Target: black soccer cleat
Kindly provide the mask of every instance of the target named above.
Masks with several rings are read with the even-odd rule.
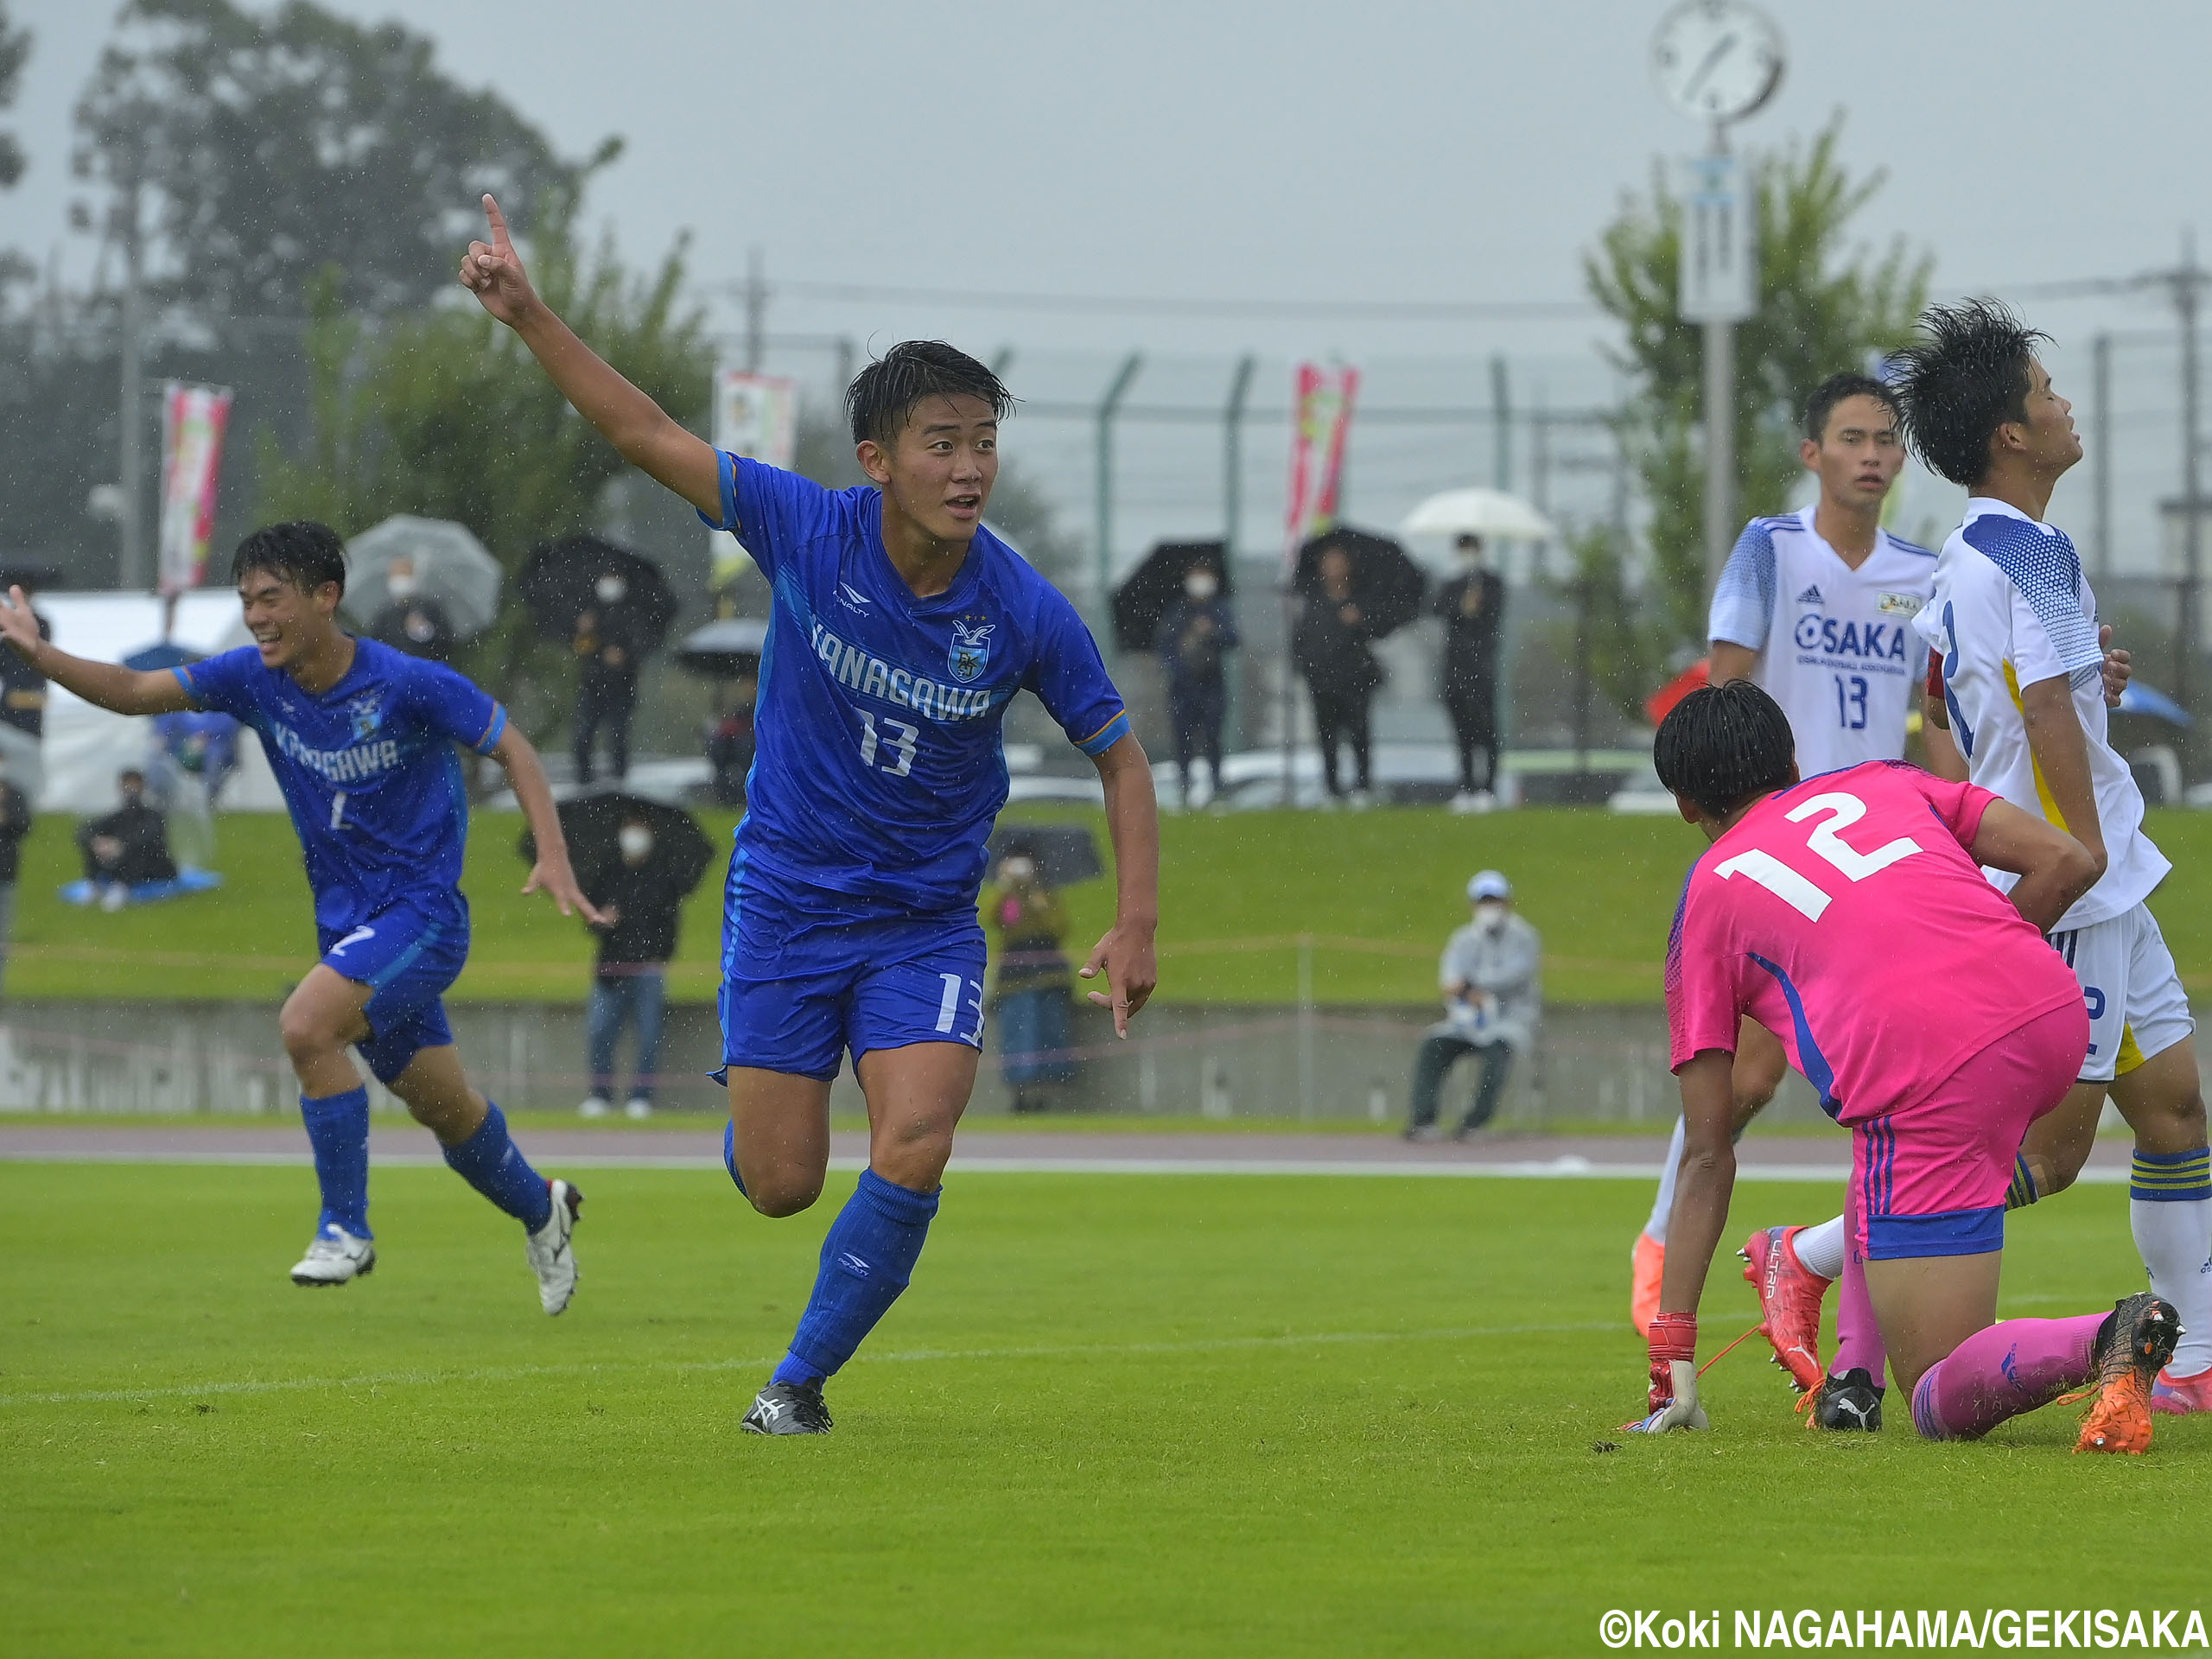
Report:
[[[2150,1449],[2152,1432],[2151,1393],[2158,1372],[2170,1359],[2183,1330],[2173,1306],[2145,1292],[2121,1299],[2101,1333],[2094,1352],[2098,1395],[2079,1437],[2075,1451],[2140,1455]]]
[[[740,1425],[743,1431],[763,1435],[805,1434],[827,1434],[834,1426],[820,1388],[772,1382],[761,1390]]]
[[[1827,1376],[1815,1393],[1810,1420],[1811,1425],[1821,1430],[1872,1432],[1880,1430],[1882,1402],[1885,1391],[1865,1368],[1854,1368],[1840,1376]]]

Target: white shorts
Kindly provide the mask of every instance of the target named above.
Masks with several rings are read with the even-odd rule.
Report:
[[[2091,1041],[2080,1080],[2107,1084],[2192,1034],[2195,1021],[2174,961],[2148,906],[2139,902],[2121,915],[2081,929],[2052,933],[2050,942],[2074,970],[2082,986],[2091,1025]]]

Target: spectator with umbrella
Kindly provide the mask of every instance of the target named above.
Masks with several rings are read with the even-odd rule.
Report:
[[[588,785],[594,779],[594,744],[601,728],[606,728],[610,771],[618,783],[626,775],[630,726],[641,664],[664,641],[677,604],[659,569],[648,559],[593,536],[576,536],[538,546],[523,569],[518,584],[542,634],[567,641],[580,666],[574,739],[576,781]]]
[[[626,1025],[635,1031],[635,1058],[625,1116],[644,1121],[652,1114],[665,1005],[665,970],[677,947],[682,907],[714,859],[713,844],[691,816],[677,808],[623,793],[607,793],[572,799],[557,809],[582,888],[600,913],[594,976],[587,1012],[587,1049],[592,1084],[579,1111],[586,1118],[603,1118],[612,1112],[617,1048]],[[524,862],[535,862],[534,839],[525,832],[520,849]]]
[[[1418,569],[1394,542],[1357,531],[1332,530],[1301,548],[1295,587],[1303,601],[1292,639],[1294,661],[1308,683],[1329,804],[1347,799],[1356,810],[1371,801],[1371,701],[1386,677],[1369,644],[1400,628],[1417,613],[1426,584]],[[1355,783],[1348,795],[1339,774],[1339,745],[1352,748]]]
[[[1203,556],[1192,562],[1183,576],[1182,592],[1159,621],[1154,642],[1167,673],[1181,801],[1187,809],[1208,805],[1220,781],[1223,728],[1226,710],[1225,653],[1240,645],[1233,612],[1225,594],[1224,569],[1217,558]],[[1207,768],[1202,779],[1194,779],[1194,760],[1202,757]]]
[[[677,665],[715,682],[715,715],[705,728],[705,754],[711,769],[710,793],[718,804],[745,806],[747,781],[756,749],[755,712],[760,659],[766,647],[766,624],[756,620],[728,616],[707,624],[684,639],[674,652]]]
[[[1497,775],[1497,687],[1501,628],[1505,595],[1503,580],[1485,564],[1483,538],[1467,532],[1456,537],[1459,570],[1440,586],[1431,609],[1443,622],[1444,636],[1440,670],[1442,699],[1454,730],[1459,756],[1460,785],[1450,805],[1454,812],[1487,811],[1495,805]],[[1474,762],[1478,751],[1484,759],[1478,779]]]
[[[461,523],[396,514],[348,543],[349,582],[341,607],[365,636],[410,656],[445,664],[459,647],[489,627],[497,616],[504,578],[499,564],[471,531]]]

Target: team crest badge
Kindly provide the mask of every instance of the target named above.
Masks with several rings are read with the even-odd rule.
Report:
[[[975,681],[987,671],[989,653],[989,637],[995,631],[995,624],[985,623],[967,624],[957,620],[951,624],[953,637],[948,655],[948,670],[955,679],[964,683]]]
[[[352,700],[347,705],[356,741],[364,741],[373,735],[381,726],[382,717],[379,695],[374,693]]]

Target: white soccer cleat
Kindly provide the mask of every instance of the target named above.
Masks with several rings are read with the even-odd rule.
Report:
[[[569,1306],[580,1276],[572,1244],[572,1237],[583,1196],[567,1181],[556,1179],[550,1182],[552,1207],[547,1224],[526,1237],[526,1258],[539,1283],[542,1306],[547,1315],[558,1315]]]
[[[605,1096],[594,1094],[587,1097],[580,1105],[579,1115],[585,1119],[594,1120],[606,1118],[612,1110],[611,1103]]]
[[[643,1096],[633,1096],[625,1104],[624,1116],[632,1121],[647,1121],[653,1116],[652,1102]]]
[[[343,1285],[373,1270],[377,1260],[372,1240],[354,1236],[333,1224],[319,1231],[302,1259],[289,1272],[295,1285],[314,1287]]]

